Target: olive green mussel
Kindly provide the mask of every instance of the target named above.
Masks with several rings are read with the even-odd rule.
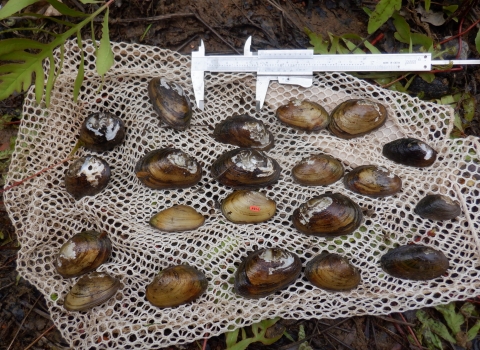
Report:
[[[347,291],[355,288],[361,283],[361,278],[359,270],[350,263],[348,259],[337,254],[325,252],[319,255],[318,255],[308,262],[305,269],[305,276],[312,284],[319,288],[332,291]]]
[[[138,179],[146,186],[153,189],[170,189],[185,188],[193,186],[199,182],[202,176],[202,167],[195,159],[184,152],[180,150],[172,148],[163,148],[149,152],[138,161],[135,167],[135,172]]]
[[[176,265],[165,269],[160,272],[146,288],[146,299],[153,305],[160,308],[174,307],[194,301],[202,295],[206,290],[208,285],[208,281],[203,273],[192,266],[186,265]]]
[[[347,189],[353,192],[374,198],[389,196],[394,195],[400,191],[402,187],[402,180],[396,175],[391,172],[387,169],[376,165],[365,165],[355,168],[344,176],[344,184]]]
[[[54,265],[57,271],[62,277],[67,278],[76,277],[95,270],[98,267],[109,259],[112,249],[111,242],[106,232],[99,232],[90,230],[81,232],[73,236],[64,244],[63,244],[55,258]]]
[[[194,230],[203,225],[205,221],[204,216],[199,213],[192,207],[185,205],[177,205],[161,211],[153,216],[149,222],[152,226],[162,231],[170,232]]]
[[[416,280],[430,280],[441,276],[449,269],[449,261],[442,252],[427,246],[415,244],[398,247],[390,250],[380,258],[380,264],[383,270],[392,276],[403,279]]]
[[[332,184],[341,179],[344,173],[344,167],[340,161],[330,156],[322,154],[316,154],[305,158],[295,165],[292,171],[292,176],[295,182],[305,186],[326,186]]]
[[[278,108],[276,112],[276,117],[283,123],[294,128],[310,132],[318,132],[328,126],[330,119],[328,112],[320,105],[314,102],[306,100],[300,100],[296,99],[291,101],[287,104]]]
[[[344,102],[337,106],[331,113],[331,120],[329,126],[329,130],[338,137],[345,139],[349,139],[362,136],[381,127],[386,121],[388,114],[386,108],[382,104],[366,99],[352,99]]]
[[[261,192],[250,190],[239,190],[233,192],[222,201],[221,208],[222,214],[230,221],[237,224],[251,224],[264,222],[273,217],[276,211],[276,203]]]
[[[313,197],[295,210],[292,216],[293,225],[302,233],[309,235],[324,237],[332,237],[349,234],[355,231],[360,225],[363,219],[363,215],[361,209],[353,200],[339,193],[328,193],[322,195]]]
[[[120,287],[122,286],[119,280],[105,273],[97,272],[93,272],[89,274],[82,276],[71,289],[64,299],[64,309],[71,311],[85,311],[102,304],[114,296]]]

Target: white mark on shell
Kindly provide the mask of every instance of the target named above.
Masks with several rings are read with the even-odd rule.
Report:
[[[378,165],[378,169],[381,173],[382,172],[389,178],[394,178],[395,176],[395,174],[394,174],[387,169],[383,167],[379,166]]]
[[[370,106],[374,107],[378,114],[381,114],[379,105],[375,102],[368,100],[360,100],[356,103],[359,105],[364,106]],[[379,117],[378,116],[375,120],[375,122],[378,121]]]
[[[242,127],[242,129],[246,130],[249,132],[251,139],[259,143],[262,147],[266,146],[269,142],[269,135],[267,131],[260,123],[256,122],[246,122]]]
[[[433,151],[429,146],[422,142],[419,142],[418,145],[422,150],[425,154],[424,156],[424,160],[428,160],[432,158],[433,156]]]
[[[255,156],[250,150],[246,150],[238,153],[232,158],[232,162],[238,167],[246,171],[252,172],[257,169],[261,172],[255,176],[259,177],[265,177],[269,176],[273,174],[275,170],[274,165],[271,159],[267,157]]]
[[[329,197],[322,197],[320,198],[315,198],[308,201],[300,207],[299,214],[299,221],[304,225],[308,225],[312,217],[317,213],[319,213],[325,210],[333,203],[333,199]]]
[[[70,241],[66,243],[61,250],[60,255],[60,257],[67,260],[71,260],[76,258],[75,245],[76,244],[72,241]],[[61,266],[61,264],[59,261],[59,266]]]
[[[91,131],[98,136],[103,136],[109,141],[115,138],[117,133],[120,128],[120,123],[116,122],[116,120],[106,114],[101,113],[89,118],[86,123],[86,128]],[[105,135],[101,131],[105,126]]]
[[[161,78],[160,81],[160,85],[166,89],[170,89],[171,88],[170,84],[168,80],[164,78]]]
[[[90,156],[85,158],[84,162],[78,162],[74,163],[74,166],[70,174],[72,174],[77,177],[85,176],[88,183],[93,187],[97,187],[99,184],[99,180],[102,176],[102,175],[105,170],[105,166],[103,162],[99,159],[92,156]]]
[[[296,107],[298,107],[302,105],[302,100],[298,99],[296,99],[293,101],[293,105]]]
[[[176,152],[174,153],[170,153],[167,157],[167,158],[171,163],[180,168],[185,169],[192,174],[195,174],[197,171],[197,165],[195,161],[193,160],[187,155],[182,152]]]
[[[271,275],[279,270],[285,269],[292,265],[295,261],[293,256],[289,254],[282,251],[280,255],[281,256],[275,256],[272,249],[266,249],[265,251],[260,254],[260,259],[264,260],[265,262],[280,263],[281,265],[274,267],[269,268],[269,275]]]

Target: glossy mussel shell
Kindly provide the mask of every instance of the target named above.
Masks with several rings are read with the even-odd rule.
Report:
[[[256,188],[270,185],[276,182],[279,178],[281,169],[277,161],[267,156],[263,152],[253,149],[239,148],[227,152],[223,154],[212,164],[211,171],[212,177],[224,185],[239,189],[246,188]]]
[[[443,253],[428,246],[414,244],[401,246],[391,250],[381,257],[380,264],[383,270],[392,276],[403,279],[416,280],[428,280],[436,278],[443,275],[449,269],[449,261]]]
[[[307,263],[305,270],[305,276],[312,284],[319,288],[332,291],[347,291],[355,288],[359,285],[361,278],[359,270],[350,263],[348,259],[337,254],[325,252],[317,256]]]
[[[344,185],[349,190],[360,194],[374,198],[383,197],[393,195],[400,191],[402,187],[402,180],[385,168],[373,165],[365,165],[355,168],[344,176]]]
[[[349,139],[361,136],[381,127],[385,122],[387,118],[387,110],[382,104],[366,99],[352,99],[344,102],[337,106],[331,113],[331,120],[329,126],[329,130],[338,137],[345,139]]]
[[[355,231],[360,225],[363,219],[363,215],[359,206],[349,198],[339,193],[325,194],[314,197],[301,205],[294,212],[292,216],[292,220],[295,227],[301,232],[305,234],[323,237],[332,237],[349,234]]]
[[[184,188],[192,186],[196,184],[200,181],[202,174],[202,167],[195,159],[184,152],[180,150],[172,148],[164,148],[162,149],[154,150],[148,153],[137,162],[135,169],[136,177],[146,186],[153,189],[169,189]]]
[[[276,211],[276,203],[265,195],[263,193],[251,190],[239,190],[233,192],[222,201],[221,208],[222,214],[230,221],[237,224],[251,224],[260,223],[268,220],[273,217]]]
[[[86,196],[92,196],[99,193],[108,185],[111,174],[110,168],[106,161],[98,157],[92,156],[87,156],[85,157],[81,157],[73,161],[66,172],[64,180],[66,191],[77,200],[78,200]]]
[[[330,156],[322,154],[316,154],[303,159],[293,167],[292,172],[292,176],[295,182],[305,186],[326,186],[332,184],[341,179],[344,173],[344,168],[341,162]]]
[[[70,311],[85,311],[91,308],[102,304],[111,298],[121,286],[121,284],[119,280],[105,273],[93,272],[89,274],[82,276],[71,289],[64,299],[64,308]]]
[[[171,232],[179,231],[177,232],[193,230],[203,225],[205,221],[204,216],[199,213],[192,207],[185,205],[177,205],[161,211],[152,217],[149,222],[152,226],[162,231]]]
[[[249,254],[242,262],[236,272],[234,287],[237,294],[247,298],[259,298],[267,296],[280,290],[285,288],[294,282],[300,274],[302,266],[301,261],[297,255],[288,251],[278,248],[268,248],[255,251]]]
[[[423,218],[429,219],[437,221],[450,220],[456,217],[461,214],[461,208],[458,202],[453,200],[447,196],[437,194],[435,195],[428,195],[421,199],[417,204],[414,210],[415,213]]]
[[[54,265],[57,271],[62,277],[67,278],[76,277],[95,270],[99,266],[109,259],[112,249],[111,242],[106,232],[88,231],[83,231],[73,236],[64,244],[63,244],[55,258]]]
[[[79,139],[85,148],[96,152],[100,152],[112,150],[115,147],[123,142],[125,135],[125,126],[123,121],[118,117],[110,113],[102,112],[90,114],[84,121],[80,129]]]
[[[188,265],[177,265],[165,269],[160,272],[146,288],[146,298],[154,306],[161,308],[173,307],[188,303],[200,297],[206,290],[208,285],[208,281],[203,273],[195,268]]]
[[[412,138],[404,138],[395,140],[388,143],[383,146],[382,154],[387,158],[397,163],[409,166],[418,167],[427,167],[432,165],[436,161],[437,152],[427,144],[420,140]]]
[[[148,95],[155,111],[156,111],[161,121],[165,122],[168,125],[177,130],[186,130],[190,125],[192,114],[190,102],[180,85],[163,77],[158,77],[150,80],[148,87]]]
[[[328,112],[320,105],[314,102],[306,100],[297,100],[299,99],[290,101],[287,105],[279,107],[276,112],[276,117],[283,123],[294,128],[310,132],[318,132],[328,126],[330,119]]]
[[[216,141],[245,148],[253,148],[261,150],[268,150],[274,146],[274,138],[272,133],[267,128],[262,121],[245,114],[232,116],[217,124],[212,135]]]

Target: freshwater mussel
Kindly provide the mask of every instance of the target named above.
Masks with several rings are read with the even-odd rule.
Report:
[[[206,290],[208,285],[208,281],[203,273],[192,266],[186,265],[176,265],[165,269],[160,272],[146,288],[146,299],[153,305],[160,308],[175,307],[193,301],[202,295]]]
[[[236,272],[234,286],[236,293],[244,297],[253,299],[267,296],[287,287],[295,281],[300,274],[302,266],[300,258],[294,253],[278,248],[267,248],[252,252],[243,260]]]
[[[99,112],[89,115],[84,121],[80,129],[79,139],[84,147],[89,150],[97,152],[102,152],[111,150],[118,145],[121,144],[125,136],[125,126],[123,121],[118,117],[113,114],[105,112]]]
[[[350,263],[348,259],[337,254],[325,252],[319,255],[318,255],[308,262],[305,269],[305,276],[312,284],[319,288],[332,291],[347,291],[355,288],[360,284],[361,278],[359,270]]]
[[[223,154],[212,164],[211,171],[212,177],[224,185],[239,189],[244,188],[256,188],[273,184],[279,179],[281,170],[280,166],[277,161],[269,157],[262,152],[257,150],[244,148],[239,148],[227,152]]]
[[[276,211],[276,203],[261,192],[250,190],[238,190],[233,192],[222,201],[221,208],[222,214],[230,221],[237,224],[249,224],[260,223],[268,220],[273,217]]]
[[[107,162],[100,158],[95,156],[87,156],[85,157],[81,157],[73,161],[66,172],[64,180],[66,191],[77,200],[78,200],[86,196],[93,196],[99,193],[108,185],[111,174],[110,168]]]
[[[349,139],[361,136],[379,128],[385,123],[388,115],[386,108],[382,104],[366,99],[352,99],[344,102],[337,106],[331,113],[331,118],[329,126],[329,130],[338,137],[345,139]]]
[[[293,225],[301,232],[308,235],[323,237],[332,237],[349,234],[355,231],[360,225],[363,219],[363,215],[360,207],[351,199],[339,193],[327,193],[312,198],[295,210],[292,216]]]
[[[341,162],[330,156],[323,154],[316,154],[305,158],[295,165],[292,171],[292,176],[295,182],[305,186],[326,186],[332,184],[341,179],[344,173],[344,168]]]
[[[401,138],[388,143],[383,146],[382,154],[387,158],[397,163],[409,166],[418,167],[427,167],[432,165],[436,161],[437,152],[431,147],[423,141],[413,138]]]
[[[393,195],[399,192],[402,187],[402,180],[396,175],[391,172],[387,169],[379,166],[371,165],[364,165],[355,168],[344,176],[344,184],[347,189],[356,193],[375,198]]]
[[[274,146],[274,138],[272,133],[267,128],[262,121],[245,114],[232,116],[217,124],[212,135],[216,141],[245,148],[252,148],[262,150],[268,150]]]
[[[135,167],[135,173],[139,180],[146,186],[153,189],[167,189],[186,188],[195,185],[200,181],[202,174],[202,167],[195,159],[184,152],[180,150],[172,148],[164,148],[151,151],[138,161]]]
[[[392,276],[403,279],[416,280],[428,280],[436,278],[443,275],[449,269],[449,261],[442,252],[427,246],[416,244],[400,246],[394,249],[389,250],[386,254],[381,257],[380,264],[383,270]]]
[[[82,276],[71,289],[64,299],[64,309],[71,311],[85,311],[94,307],[102,304],[111,298],[121,286],[121,284],[119,280],[103,272],[93,272],[89,274]]]
[[[93,271],[109,258],[112,250],[111,242],[106,232],[100,232],[89,230],[80,232],[72,237],[64,244],[63,244],[55,258],[54,265],[58,273],[65,278],[70,278],[79,276],[89,272]]]
[[[436,194],[431,194],[426,196],[419,201],[414,209],[415,213],[423,218],[429,219],[437,221],[450,220],[456,217],[461,214],[461,208],[458,202],[453,200],[449,197],[444,195]]]
[[[151,80],[148,85],[148,94],[151,102],[161,121],[162,121],[171,127],[177,130],[185,130],[190,126],[192,114],[190,102],[180,85],[163,77],[156,77]]]
[[[283,123],[294,128],[310,132],[318,132],[328,126],[330,119],[328,112],[320,105],[312,101],[295,99],[291,101],[287,104],[279,107],[276,112],[276,117]]]
[[[193,230],[203,225],[205,221],[204,216],[199,213],[192,207],[185,205],[177,205],[161,211],[153,216],[149,222],[152,226],[162,231],[171,232],[180,231],[178,232],[184,231]]]

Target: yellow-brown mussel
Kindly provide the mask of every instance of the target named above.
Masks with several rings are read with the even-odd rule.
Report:
[[[305,158],[295,165],[292,171],[292,176],[295,182],[305,186],[326,186],[332,184],[341,179],[344,173],[344,168],[341,162],[330,156],[322,154],[316,154]]]
[[[296,99],[291,101],[286,105],[279,107],[276,112],[277,118],[283,123],[294,128],[310,132],[318,132],[328,126],[330,119],[328,112],[320,105],[314,102],[306,100],[300,100]]]
[[[402,187],[402,180],[396,175],[391,172],[387,169],[379,166],[371,165],[365,165],[355,168],[344,176],[344,184],[347,189],[353,192],[374,198],[389,196],[394,195],[400,191]]]
[[[239,190],[233,192],[222,201],[221,208],[222,214],[230,221],[237,224],[249,224],[260,223],[268,220],[273,217],[276,211],[276,203],[261,192],[249,190]]]
[[[170,232],[194,230],[203,225],[205,221],[204,216],[199,213],[192,207],[185,205],[177,205],[166,209],[154,215],[149,222],[152,226],[162,231]]]

